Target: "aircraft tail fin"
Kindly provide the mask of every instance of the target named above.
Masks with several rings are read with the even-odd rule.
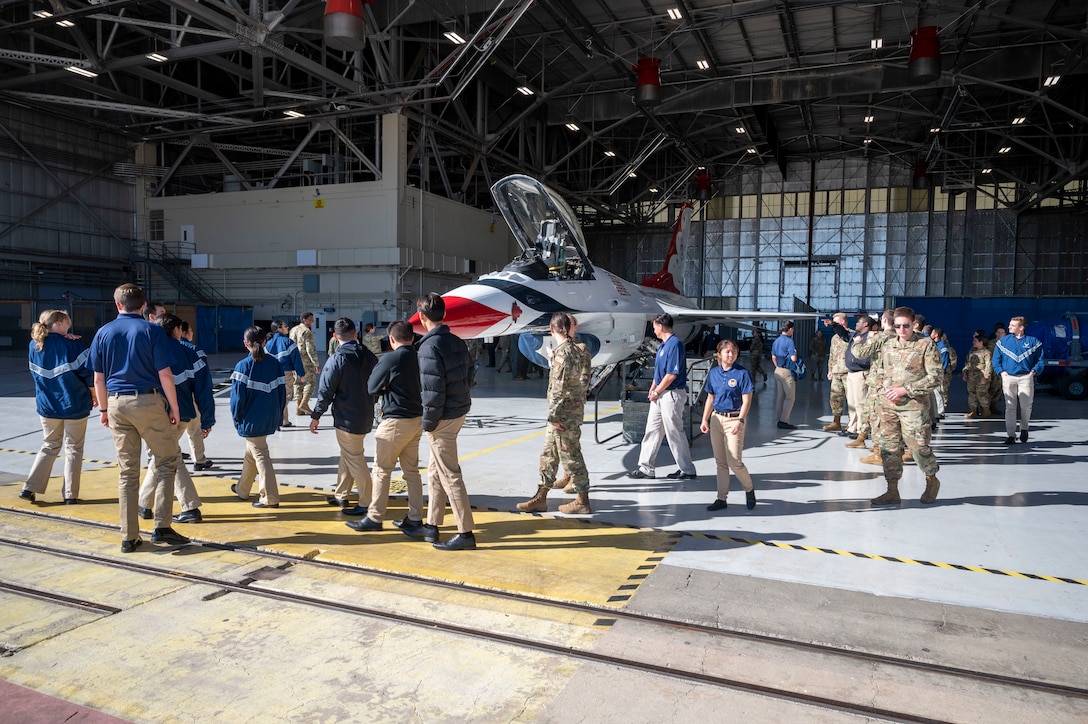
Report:
[[[648,277],[641,282],[641,286],[659,289],[679,294],[684,293],[677,285],[677,280],[682,284],[683,277],[681,267],[682,253],[685,247],[690,228],[690,220],[694,210],[692,205],[685,202],[680,208],[674,227],[670,245],[665,257],[664,265],[660,271]]]

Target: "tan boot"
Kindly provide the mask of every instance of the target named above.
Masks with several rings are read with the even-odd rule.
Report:
[[[925,504],[930,504],[936,501],[940,486],[940,482],[935,475],[926,476],[926,487],[920,499],[921,502]]]
[[[867,437],[864,433],[860,433],[856,439],[846,443],[845,447],[850,448],[866,448],[866,441]]]
[[[566,486],[563,488],[563,492],[569,495],[573,495],[577,492],[574,486],[573,482],[568,482]]]
[[[522,503],[518,503],[516,507],[521,511],[526,512],[547,512],[547,495],[550,488],[544,485],[540,485],[535,495],[527,501]]]
[[[840,431],[843,429],[841,425],[841,418],[837,418],[835,421],[827,425],[823,426],[822,430],[832,432],[836,431]]]
[[[982,420],[991,416],[990,408],[987,406],[983,406],[979,416]]]
[[[307,416],[311,415],[313,411],[308,404],[311,395],[307,394],[304,394],[298,404],[298,414]]]
[[[913,454],[908,450],[903,452],[901,457],[903,462],[905,463],[914,461]]]
[[[887,491],[883,494],[875,498],[870,501],[872,505],[894,505],[902,503],[898,490],[898,481],[888,481]]]
[[[882,465],[882,458],[881,453],[879,449],[874,447],[873,452],[870,456],[864,457],[859,462],[871,464]]]
[[[559,506],[559,512],[572,515],[584,515],[592,513],[588,493],[578,493],[576,498],[570,502]]]
[[[979,417],[978,413],[974,410],[976,409],[971,409],[965,416],[966,419],[974,419]]]
[[[569,473],[564,473],[564,475],[556,480],[553,484],[551,488],[560,489],[564,489],[571,484],[571,478]]]

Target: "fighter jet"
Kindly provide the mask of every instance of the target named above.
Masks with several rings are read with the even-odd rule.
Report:
[[[582,231],[570,206],[556,193],[532,177],[512,174],[498,182],[490,189],[500,211],[523,251],[500,272],[483,275],[476,281],[442,294],[446,304],[445,322],[453,333],[465,339],[517,335],[519,349],[533,362],[547,369],[551,340],[548,330],[552,313],[562,311],[576,316],[579,339],[588,345],[594,367],[610,366],[630,358],[650,353],[649,322],[663,311],[673,316],[675,335],[687,342],[706,324],[724,324],[747,328],[750,322],[792,319],[814,315],[775,312],[703,310],[676,289],[675,279],[679,277],[679,247],[693,208],[686,203],[680,210],[663,269],[637,285],[591,263]],[[420,331],[418,313],[409,320]]]

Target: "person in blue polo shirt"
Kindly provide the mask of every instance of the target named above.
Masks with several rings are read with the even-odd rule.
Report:
[[[735,364],[739,354],[739,348],[733,340],[725,339],[717,344],[717,358],[719,363],[709,371],[705,386],[707,397],[700,428],[704,434],[709,434],[717,466],[717,499],[706,509],[712,512],[725,509],[730,482],[730,470],[735,474],[746,493],[746,504],[750,511],[756,504],[753,481],[742,460],[745,426],[753,395],[752,375],[743,367]]]
[[[628,473],[628,477],[638,479],[651,479],[655,477],[655,461],[663,439],[667,440],[679,469],[666,477],[684,480],[697,478],[697,474],[683,426],[683,412],[687,395],[686,387],[687,381],[686,356],[683,344],[673,333],[673,317],[664,312],[653,319],[654,334],[662,341],[656,353],[653,383],[649,391],[650,409],[637,468]]]
[[[789,421],[796,395],[796,384],[792,370],[788,368],[787,361],[796,363],[798,359],[796,347],[793,341],[794,325],[793,321],[786,321],[782,327],[780,336],[776,339],[772,346],[772,361],[775,367],[777,428],[782,429],[797,429]]]
[[[95,403],[90,389],[93,385],[93,374],[88,364],[89,352],[82,344],[67,335],[72,323],[67,313],[61,310],[45,310],[32,328],[29,350],[29,366],[34,381],[36,406],[43,428],[43,444],[32,466],[19,497],[34,503],[36,496],[45,493],[54,463],[63,445],[65,451],[63,497],[65,504],[78,503],[85,434],[88,416]]]
[[[138,505],[141,440],[146,442],[154,458],[157,472],[156,476],[153,542],[188,543],[189,539],[177,533],[170,527],[174,497],[173,484],[180,452],[174,429],[180,419],[168,340],[162,328],[147,322],[140,314],[147,304],[143,289],[133,284],[124,284],[115,289],[114,298],[119,317],[100,328],[89,349],[97,400],[108,403],[101,410],[101,423],[111,429],[116,449],[119,472],[119,500],[122,552],[133,552],[140,543]]]
[[[231,376],[232,382],[230,409],[238,435],[246,440],[246,450],[239,482],[231,486],[231,490],[241,499],[247,499],[254,481],[259,477],[259,499],[251,505],[260,508],[279,508],[279,498],[277,482],[266,439],[280,428],[282,411],[287,401],[284,372],[279,362],[265,351],[265,331],[256,326],[245,329],[243,340],[251,355],[238,362]]]
[[[1020,442],[1027,443],[1030,418],[1033,402],[1035,377],[1042,373],[1044,367],[1043,350],[1040,340],[1025,334],[1026,320],[1023,316],[1012,317],[1008,326],[1008,334],[1000,338],[995,345],[992,357],[993,370],[1001,377],[1005,406],[1006,446],[1015,443],[1018,402],[1020,409]]]
[[[297,346],[288,335],[288,325],[283,320],[273,320],[272,325],[272,333],[265,346],[265,351],[278,361],[283,371],[287,390],[294,390],[296,375],[300,382],[305,379],[305,370],[300,352]],[[287,404],[290,400],[289,393],[282,412],[281,427],[292,427],[294,423],[290,421]]]

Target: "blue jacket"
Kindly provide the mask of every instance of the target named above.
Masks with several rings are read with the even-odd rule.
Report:
[[[1044,368],[1043,349],[1039,340],[1034,337],[1025,334],[1020,340],[1011,334],[1007,334],[996,342],[992,358],[992,367],[999,376],[1004,371],[1013,376],[1021,376],[1031,372],[1040,375]]]
[[[196,400],[196,407],[200,412],[200,429],[209,431],[215,423],[215,397],[212,391],[212,369],[208,364],[208,356],[202,349],[191,342],[183,339],[180,345],[193,353],[189,355],[189,368],[192,372],[193,384],[193,396]]]
[[[59,334],[51,333],[44,339],[42,351],[37,350],[36,343],[31,342],[29,348],[29,367],[34,381],[37,413],[42,417],[53,419],[76,419],[87,417],[92,407],[92,398],[90,390],[93,385],[93,374],[89,362],[90,351],[77,341],[68,339]]]
[[[188,421],[194,419],[199,411],[202,429],[211,429],[215,423],[215,409],[210,372],[206,360],[206,355],[202,358],[196,347],[183,341],[170,338],[171,348],[176,355],[171,367],[177,392],[180,416],[182,421]]]
[[[331,406],[334,428],[354,434],[367,434],[373,429],[375,397],[368,391],[368,383],[371,373],[378,362],[376,355],[355,340],[341,344],[322,371],[311,419],[318,420]]]
[[[232,381],[230,408],[236,430],[241,437],[259,437],[274,434],[280,426],[286,401],[285,379],[279,361],[267,354],[259,363],[251,356],[247,356],[236,365],[231,377]]]
[[[474,380],[474,363],[465,342],[450,332],[449,327],[443,324],[434,328],[421,339],[417,348],[421,380],[423,411],[423,427],[425,431],[433,431],[441,420],[454,419],[467,415],[471,406],[470,389]]]
[[[266,352],[276,358],[284,372],[293,371],[300,376],[305,375],[305,369],[303,365],[301,355],[295,343],[286,335],[276,331],[265,345]]]

